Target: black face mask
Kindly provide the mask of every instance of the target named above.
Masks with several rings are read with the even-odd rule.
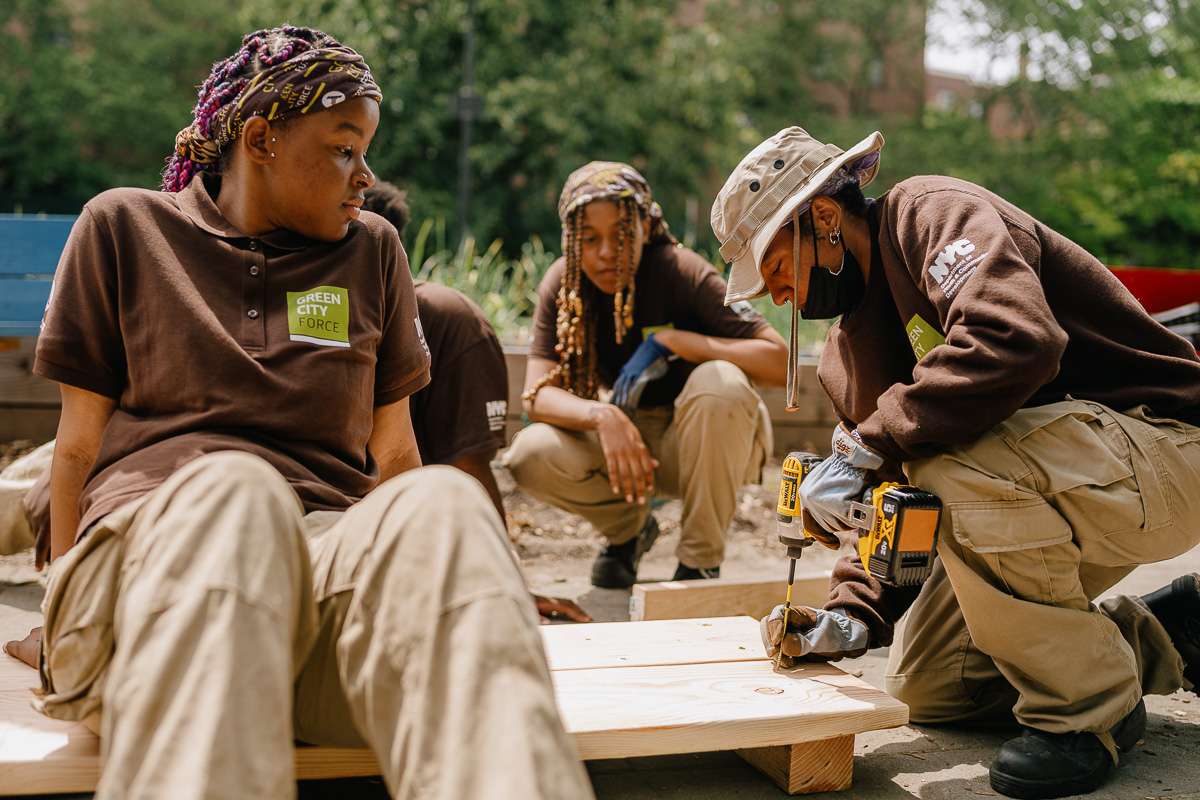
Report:
[[[806,300],[800,316],[808,320],[824,320],[850,314],[861,301],[865,293],[865,283],[859,263],[842,241],[843,256],[842,267],[836,275],[824,267],[815,264],[811,267]],[[815,225],[812,230],[814,255],[816,251]]]

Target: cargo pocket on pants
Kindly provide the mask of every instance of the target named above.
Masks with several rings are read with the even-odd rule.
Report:
[[[1078,585],[1077,558],[1073,556],[1074,548],[1059,546],[1072,541],[1072,529],[1057,511],[1039,496],[1018,500],[955,503],[949,508],[955,541],[972,555],[963,555],[974,571],[986,573],[992,582],[1001,586],[1011,595],[1034,602],[1050,604],[1075,593]]]
[[[1152,435],[1132,439],[1120,415],[1097,403],[1071,400],[1021,411],[994,429],[1028,466],[1031,473],[1020,481],[1025,488],[1044,497],[1073,528],[1077,539],[1096,540],[1116,532],[1135,531],[1166,524],[1154,514],[1148,517],[1143,492],[1158,493],[1158,484],[1155,469],[1157,446]],[[1148,508],[1163,510],[1161,504],[1155,503]]]

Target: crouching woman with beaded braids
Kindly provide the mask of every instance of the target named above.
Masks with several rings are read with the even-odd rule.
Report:
[[[610,541],[593,565],[592,582],[598,587],[619,588],[634,584],[639,560],[659,533],[647,500],[656,496],[681,497],[683,502],[676,580],[717,577],[724,552],[724,534],[734,514],[738,487],[760,480],[762,466],[772,447],[769,417],[752,384],[783,385],[788,350],[781,336],[747,304],[724,308],[725,281],[708,262],[676,243],[644,178],[627,164],[594,161],[569,176],[559,201],[564,253],[541,282],[525,382],[524,410],[533,423],[516,436],[502,461],[525,492],[583,517]],[[612,403],[598,400],[602,387],[612,387]]]
[[[318,31],[287,27],[248,35],[239,53],[214,67],[164,176],[163,190],[113,189],[88,202],[64,251],[38,345],[35,370],[62,385],[63,409],[51,477],[51,563],[43,629],[5,649],[31,663],[42,661],[41,710],[63,720],[98,716],[105,757],[98,798],[294,798],[293,741],[373,749],[392,795],[405,798],[587,798],[592,790],[555,710],[535,612],[491,502],[478,484],[448,466],[420,469],[407,398],[429,381],[429,355],[422,338],[407,259],[392,225],[359,207],[375,179],[364,157],[379,120],[381,94],[361,56]]]

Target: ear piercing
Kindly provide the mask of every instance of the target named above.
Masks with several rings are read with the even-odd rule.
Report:
[[[270,155],[273,159],[275,157],[275,153],[270,151]],[[272,137],[270,142],[275,143],[276,142],[276,138]]]
[[[839,243],[841,239],[841,233],[840,228],[833,231],[829,234],[829,240],[831,244],[835,245]]]

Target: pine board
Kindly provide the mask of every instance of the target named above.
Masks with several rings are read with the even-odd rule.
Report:
[[[562,719],[584,759],[612,758],[735,749],[791,793],[835,790],[849,785],[854,733],[906,724],[906,706],[830,664],[811,664],[777,672],[763,654],[756,621],[746,616],[692,620],[553,626],[541,628]],[[13,658],[0,653],[0,795],[84,792],[93,790],[99,770],[99,741],[83,724],[48,719],[32,709],[30,688],[38,683],[36,672]],[[296,777],[309,779],[379,774],[370,751],[301,746],[296,749]]]
[[[93,791],[99,776],[99,738],[82,723],[51,719],[33,710],[31,688],[39,683],[36,672],[14,658],[0,653],[0,796],[15,795],[72,793]],[[314,779],[378,775],[379,769],[373,754],[368,750],[297,746],[296,751],[296,779]]]
[[[819,680],[822,670],[778,671],[765,659],[751,662],[557,671],[552,673],[560,714],[585,760],[764,747],[820,740],[906,724],[908,707],[872,687],[839,688]],[[824,665],[823,670],[837,671],[835,667]]]
[[[655,666],[736,661],[763,660],[764,652],[756,630],[753,639],[748,638],[745,618],[728,617],[702,620],[665,620],[637,623],[595,623],[584,625],[550,625],[539,628],[551,671],[618,667]]]
[[[769,614],[774,606],[784,603],[787,595],[786,570],[786,557],[780,544],[782,576],[773,580],[720,579],[664,582],[634,585],[630,601],[630,620],[637,621],[735,616],[747,616],[757,620]],[[793,586],[792,601],[794,605],[805,605],[820,608],[828,601],[830,577],[828,572],[810,572],[797,575]]]

